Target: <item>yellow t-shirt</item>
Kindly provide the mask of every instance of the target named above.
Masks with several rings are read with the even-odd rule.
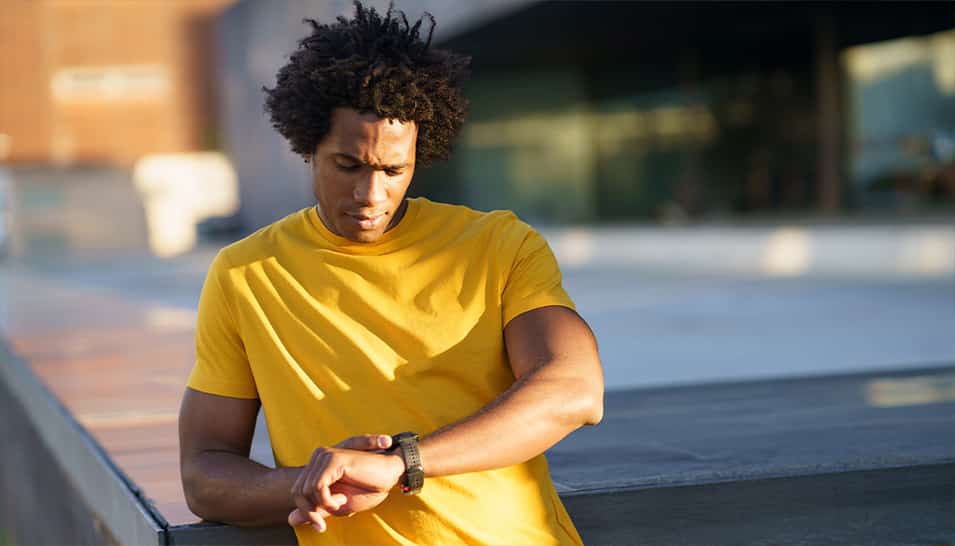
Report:
[[[543,237],[508,211],[484,212],[412,198],[402,221],[374,244],[353,243],[328,231],[312,206],[292,214],[223,249],[212,263],[200,299],[196,338],[197,361],[187,384],[193,389],[218,395],[261,399],[278,466],[306,465],[314,449],[358,434],[415,431],[422,436],[474,414],[515,382],[503,344],[503,328],[513,317],[542,306],[574,306],[562,287],[558,266]],[[552,484],[544,455],[525,463],[488,471],[428,479],[417,497],[393,493],[378,507],[350,518],[332,518],[324,535],[302,525],[296,531],[300,545],[378,544],[582,544]],[[513,434],[521,434],[521,423],[514,423]]]

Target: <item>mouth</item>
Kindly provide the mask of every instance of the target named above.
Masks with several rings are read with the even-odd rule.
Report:
[[[370,214],[366,213],[360,213],[346,212],[345,214],[355,222],[361,229],[366,230],[374,229],[378,227],[382,221],[386,218],[387,214],[384,212]]]

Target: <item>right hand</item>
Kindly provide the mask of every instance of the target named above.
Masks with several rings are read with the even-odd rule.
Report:
[[[309,523],[319,532],[323,532],[328,528],[324,518],[336,515],[320,507],[321,501],[318,492],[309,489],[308,484],[312,481],[309,472],[313,465],[315,455],[313,452],[312,461],[302,469],[290,492],[298,507],[288,515],[288,524],[293,527],[304,524]],[[351,437],[336,444],[334,448],[378,453],[382,453],[390,447],[392,442],[391,436],[387,435],[370,434]],[[352,502],[363,497],[375,498],[381,494],[376,490],[367,490],[355,485],[340,484],[340,487],[332,487],[332,497],[337,505],[343,505],[351,498]]]

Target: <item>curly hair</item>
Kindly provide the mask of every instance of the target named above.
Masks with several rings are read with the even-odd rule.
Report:
[[[471,58],[431,47],[435,21],[429,13],[411,25],[405,14],[391,6],[382,17],[374,8],[367,8],[356,0],[354,19],[339,16],[334,24],[321,24],[312,19],[304,19],[312,28],[311,34],[300,41],[287,64],[278,70],[275,88],[262,87],[266,94],[265,107],[274,128],[288,140],[293,151],[308,159],[329,130],[332,111],[338,107],[350,107],[362,112],[372,112],[381,118],[415,122],[417,126],[416,163],[424,167],[450,156],[452,142],[463,124],[467,105],[462,89]],[[421,38],[421,27],[426,17],[430,24],[426,39]]]

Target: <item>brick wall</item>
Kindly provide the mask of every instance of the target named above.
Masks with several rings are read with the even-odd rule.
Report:
[[[4,83],[0,88],[0,135],[0,158],[13,163],[36,162],[129,164],[146,153],[186,152],[213,147],[216,123],[213,18],[235,0],[176,0],[133,2],[126,0],[6,0],[0,19],[0,70]]]

